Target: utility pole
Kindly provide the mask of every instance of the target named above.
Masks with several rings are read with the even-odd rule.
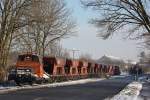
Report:
[[[72,53],[72,57],[74,60],[75,56],[75,53],[79,51],[79,50],[72,49],[70,50]]]

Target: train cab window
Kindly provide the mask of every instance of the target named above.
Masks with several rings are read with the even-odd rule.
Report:
[[[19,61],[30,61],[39,62],[39,57],[35,55],[19,55],[18,60]]]
[[[19,61],[24,61],[25,57],[25,55],[19,55],[18,60]]]
[[[32,61],[37,62],[39,62],[39,57],[35,55],[32,55]]]

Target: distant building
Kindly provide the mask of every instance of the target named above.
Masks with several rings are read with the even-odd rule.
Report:
[[[105,64],[116,65],[117,66],[125,64],[123,63],[125,62],[121,59],[117,57],[109,56],[103,55],[105,56],[103,56],[99,59],[97,61],[98,63]]]
[[[98,63],[103,64],[117,66],[119,66],[121,70],[122,71],[126,70],[126,69],[125,65],[126,67],[124,60],[120,59],[122,58],[117,57],[104,55],[105,56],[103,56],[99,59],[97,61]]]

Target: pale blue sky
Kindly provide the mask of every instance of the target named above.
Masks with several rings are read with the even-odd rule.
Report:
[[[84,9],[80,3],[79,0],[66,0],[67,2],[68,7],[72,9],[72,15],[77,22],[77,33],[75,33],[79,36],[63,40],[62,43],[63,47],[69,49],[74,49],[81,50],[75,55],[77,56],[83,53],[83,54],[86,53],[91,54],[94,59],[97,59],[104,55],[109,55],[119,57],[125,59],[129,59],[136,60],[138,59],[137,56],[140,51],[137,47],[136,41],[131,41],[122,39],[121,35],[115,35],[111,38],[107,40],[103,40],[98,37],[96,37],[97,31],[97,29],[93,26],[89,24],[88,23],[89,19],[96,16],[97,15],[96,12]]]

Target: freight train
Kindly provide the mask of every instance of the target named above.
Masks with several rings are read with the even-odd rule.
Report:
[[[47,56],[42,58],[36,54],[30,53],[26,53],[18,56],[18,59],[14,68],[11,69],[9,73],[8,78],[9,81],[13,80],[19,85],[22,83],[28,83],[32,85],[34,82],[39,83],[48,82],[50,79],[52,82],[57,81],[70,80],[83,78],[94,77],[99,77],[103,74],[108,75],[119,75],[120,73],[120,71],[119,66],[104,65],[94,62],[90,62],[82,60],[76,59],[66,59],[58,57],[53,57]]]

